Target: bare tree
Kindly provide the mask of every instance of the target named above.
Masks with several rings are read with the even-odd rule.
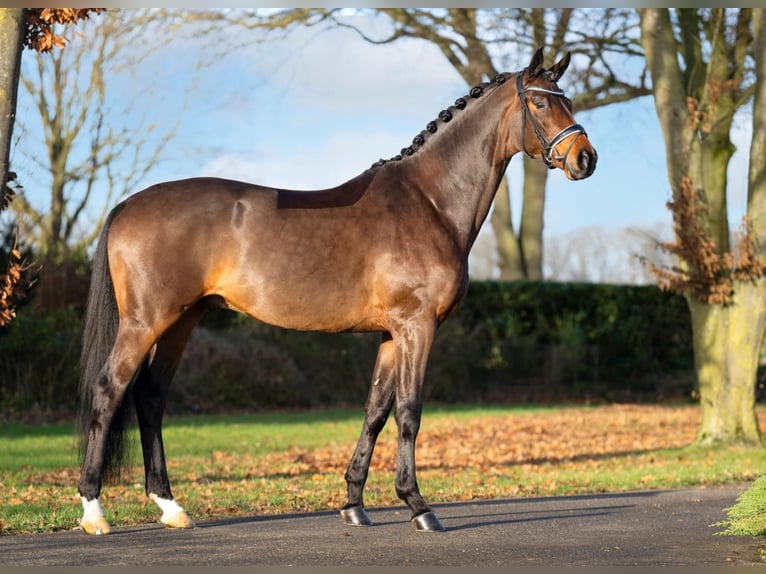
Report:
[[[763,9],[640,9],[642,39],[652,80],[655,105],[665,140],[668,176],[674,199],[668,204],[674,219],[675,240],[663,246],[679,260],[673,267],[653,267],[662,287],[684,293],[691,311],[696,373],[703,418],[697,439],[699,443],[763,443],[755,409],[756,378],[759,354],[766,329],[766,278],[766,151],[764,131],[766,127],[766,33]],[[727,167],[735,149],[730,137],[733,115],[753,97],[753,136],[750,151],[747,214],[736,246],[731,246],[727,209]]]
[[[150,11],[114,10],[81,28],[82,37],[75,37],[64,50],[25,56],[22,66],[21,85],[33,102],[39,126],[23,125],[19,147],[38,172],[49,174],[50,190],[46,204],[36,206],[22,193],[12,206],[27,223],[28,234],[47,261],[58,261],[73,252],[84,251],[96,235],[106,213],[116,199],[134,190],[136,185],[155,164],[176,131],[178,124],[171,121],[161,134],[143,104],[140,94],[132,101],[117,97],[109,88],[110,80],[128,73],[169,40],[162,32],[162,21]],[[74,36],[66,24],[62,29],[63,35]],[[45,153],[38,153],[36,145],[43,147]]]
[[[662,224],[648,228],[630,227],[618,229],[607,229],[600,226],[593,226],[546,238],[546,249],[545,278],[549,280],[638,285],[657,282],[654,276],[644,262],[650,261],[659,266],[667,264],[673,260],[659,248],[660,242],[667,241],[669,232]]]

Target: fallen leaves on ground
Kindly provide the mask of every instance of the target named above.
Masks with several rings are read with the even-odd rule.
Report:
[[[417,469],[488,468],[496,466],[562,462],[683,447],[693,442],[700,425],[700,412],[697,406],[668,407],[633,405],[615,405],[604,407],[520,413],[507,413],[467,419],[457,415],[424,418],[417,442]],[[297,446],[286,451],[265,456],[262,461],[251,461],[249,475],[261,476],[275,474],[293,475],[345,470],[354,447],[354,441],[344,445],[334,444],[318,449],[305,449]],[[394,422],[390,421],[376,445],[370,471],[395,468],[397,442]],[[223,463],[226,471],[246,463],[247,453],[214,453],[214,459]],[[760,418],[766,420],[765,409]],[[761,425],[766,433],[766,422]]]
[[[613,405],[600,407],[517,412],[503,411],[482,416],[454,414],[424,415],[416,452],[418,476],[425,495],[432,502],[514,496],[608,491],[613,489],[671,487],[674,480],[705,484],[706,455],[711,469],[715,458],[713,449],[690,465],[682,454],[662,458],[656,454],[662,449],[681,449],[694,441],[701,420],[698,406]],[[176,496],[197,518],[213,518],[339,508],[346,501],[343,475],[357,440],[355,435],[342,442],[331,442],[317,449],[295,445],[287,449],[256,455],[242,448],[212,451],[205,457],[170,458],[168,465]],[[75,467],[47,473],[29,472],[24,486],[0,484],[0,505],[17,506],[33,504],[53,509],[79,505],[76,488],[79,470]],[[137,467],[129,471],[122,483],[105,487],[102,499],[119,524],[156,520],[156,509],[148,503],[143,490],[143,468]],[[367,505],[402,504],[395,497],[392,478],[396,459],[396,427],[393,416],[377,442],[366,491]],[[755,479],[759,461],[747,459],[730,474],[733,480]],[[609,472],[635,472],[621,487],[610,483]],[[143,510],[144,518],[126,515],[126,505]],[[759,419],[766,422],[766,408],[759,408]],[[663,467],[674,466],[670,475]]]

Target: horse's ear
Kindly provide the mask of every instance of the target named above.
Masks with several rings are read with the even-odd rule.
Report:
[[[542,71],[543,57],[543,48],[541,45],[536,51],[532,57],[531,61],[527,68],[527,72],[528,76],[532,78],[537,76]]]
[[[571,58],[571,53],[567,51],[567,54],[563,57],[555,64],[552,67],[550,71],[552,73],[553,81],[556,82],[559,80],[569,66]]]

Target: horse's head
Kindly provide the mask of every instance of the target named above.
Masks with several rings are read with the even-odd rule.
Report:
[[[583,127],[575,122],[572,112],[572,103],[558,87],[557,82],[570,64],[570,54],[568,53],[548,70],[542,67],[543,58],[541,46],[534,54],[528,67],[516,76],[516,87],[521,107],[521,148],[532,157],[538,157],[551,169],[557,167],[563,170],[569,179],[576,180],[587,178],[593,173],[597,162],[597,153],[591,144]]]

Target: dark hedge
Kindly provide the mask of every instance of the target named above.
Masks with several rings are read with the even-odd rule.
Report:
[[[661,291],[655,286],[633,286],[575,283],[527,282],[472,282],[465,300],[451,320],[458,321],[472,340],[470,345],[478,354],[472,366],[477,384],[493,386],[491,394],[502,400],[504,387],[512,400],[658,400],[690,397],[694,384],[690,314],[685,299],[675,294]]]
[[[439,330],[431,353],[424,392],[428,402],[473,403],[659,401],[690,398],[694,389],[693,359],[689,311],[683,298],[651,286],[619,286],[598,284],[473,282],[463,303]],[[214,309],[192,336],[170,393],[170,412],[203,412],[364,404],[380,335],[301,333],[271,327],[231,312]],[[32,305],[23,308],[10,328],[0,329],[0,418],[39,418],[49,413],[59,416],[73,409],[76,395],[80,346],[81,318],[74,306],[48,312]]]

